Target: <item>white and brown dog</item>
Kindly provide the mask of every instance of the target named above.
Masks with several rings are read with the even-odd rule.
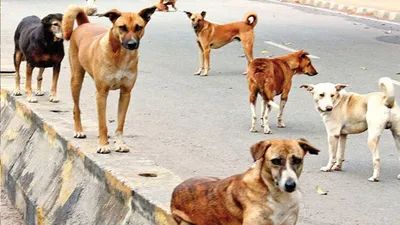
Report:
[[[368,130],[368,144],[373,156],[373,175],[367,180],[372,181],[379,181],[380,160],[378,146],[379,139],[384,129],[391,129],[397,148],[400,154],[400,109],[395,100],[394,89],[394,84],[400,85],[400,83],[389,78],[384,77],[379,80],[379,85],[382,91],[363,95],[352,93],[348,93],[343,90],[348,85],[327,83],[321,83],[316,85],[306,84],[301,86],[311,93],[315,102],[318,111],[322,117],[325,124],[328,135],[329,149],[329,160],[327,166],[321,168],[321,170],[326,172],[334,170],[341,170],[343,162],[347,135],[361,133]],[[397,178],[400,179],[400,173]]]

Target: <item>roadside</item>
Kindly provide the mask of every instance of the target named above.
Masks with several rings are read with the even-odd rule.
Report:
[[[22,217],[20,213],[13,205],[9,199],[3,188],[1,188],[1,192],[0,209],[0,225],[21,225],[25,224]]]

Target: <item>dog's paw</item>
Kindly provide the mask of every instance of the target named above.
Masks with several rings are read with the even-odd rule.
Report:
[[[57,96],[50,95],[49,97],[49,101],[53,103],[58,103],[59,101],[57,97]]]
[[[36,103],[39,101],[34,97],[28,97],[27,100],[28,102],[32,103]]]
[[[82,139],[87,137],[86,136],[84,132],[74,132],[74,138]]]
[[[321,169],[320,170],[324,172],[331,172],[332,171],[330,167],[324,166],[326,167],[321,167]]]
[[[256,128],[254,127],[253,126],[250,130],[250,132],[254,133],[258,132]]]
[[[342,169],[341,170],[341,165],[335,164],[332,168],[333,171],[341,171]]]
[[[109,145],[104,145],[102,146],[98,146],[97,151],[97,153],[102,154],[109,154],[111,151],[111,149]]]
[[[272,133],[271,129],[264,129],[264,134],[272,134]]]
[[[13,93],[14,96],[21,96],[22,94],[20,90],[14,90]]]
[[[118,152],[125,153],[130,151],[130,147],[127,145],[123,143],[121,144],[116,144],[116,151]]]
[[[282,122],[280,123],[278,123],[278,128],[284,128],[287,126]]]
[[[200,75],[203,69],[199,69],[198,71],[193,74],[194,75]]]
[[[203,73],[199,75],[202,76],[204,77],[209,75],[207,73]]]
[[[372,177],[369,178],[368,181],[373,182],[379,182],[379,179],[372,176]]]
[[[242,75],[247,75],[247,71],[245,72],[243,72]]]
[[[36,96],[43,96],[44,94],[45,93],[41,90],[37,90],[35,93]]]

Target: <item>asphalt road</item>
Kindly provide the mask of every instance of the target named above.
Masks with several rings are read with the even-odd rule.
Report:
[[[305,90],[297,88],[304,83],[332,82],[350,84],[349,91],[364,93],[380,90],[377,85],[379,77],[386,76],[400,79],[396,74],[400,71],[400,26],[386,22],[361,19],[318,10],[263,1],[229,0],[184,0],[177,3],[178,9],[196,12],[207,11],[207,19],[221,23],[242,20],[246,11],[256,11],[260,20],[255,28],[256,38],[254,49],[255,57],[279,56],[290,52],[263,42],[270,41],[295,49],[303,49],[318,57],[312,61],[319,73],[316,77],[295,76],[284,115],[287,128],[278,129],[276,125],[276,111],[272,112],[270,123],[273,134],[249,133],[251,119],[246,78],[241,74],[245,69],[246,63],[241,46],[237,41],[218,50],[213,50],[211,56],[211,70],[208,78],[191,75],[198,69],[198,49],[189,20],[183,12],[156,13],[148,25],[140,47],[139,76],[134,89],[125,127],[126,142],[137,151],[143,151],[158,164],[171,170],[184,179],[198,175],[227,176],[245,171],[252,163],[248,148],[257,141],[275,138],[305,138],[322,150],[320,156],[307,156],[301,182],[303,195],[299,225],[394,225],[400,222],[400,181],[395,178],[400,172],[399,154],[396,150],[390,132],[385,131],[380,141],[381,159],[381,183],[371,183],[366,180],[372,173],[372,156],[367,147],[367,133],[349,136],[343,172],[323,173],[319,169],[327,163],[328,155],[326,132],[322,120],[316,111],[312,100]],[[3,0],[2,5],[1,48],[2,69],[12,68],[12,36],[17,24],[24,16],[35,14],[41,17],[53,12],[63,12],[69,3],[83,3],[83,1],[17,1]],[[93,81],[89,78],[85,80],[81,97],[82,117],[96,119],[95,91]],[[153,4],[152,0],[132,1],[101,1],[97,2],[100,12],[115,8],[125,11],[136,11]],[[59,88],[60,104],[72,104],[69,86],[69,70],[67,56],[63,63]],[[107,117],[110,121],[116,120],[118,91],[109,95]],[[44,78],[45,91],[50,89],[51,70],[46,70]],[[318,195],[315,190],[316,184],[330,192],[325,196]],[[110,26],[110,22],[104,18],[91,18],[91,21]],[[108,133],[112,136],[117,123],[111,121]],[[2,77],[2,81],[12,78]]]

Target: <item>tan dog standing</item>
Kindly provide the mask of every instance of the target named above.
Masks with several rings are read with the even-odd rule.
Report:
[[[257,25],[257,15],[252,12],[246,14],[243,21],[220,25],[205,20],[206,13],[204,10],[203,12],[194,14],[190,12],[185,12],[192,22],[192,26],[196,34],[197,43],[200,50],[200,69],[193,75],[207,76],[210,69],[210,53],[211,49],[217,49],[235,40],[241,41],[244,49],[248,64],[253,60],[254,27]],[[252,18],[252,21],[249,19]]]
[[[307,89],[313,97],[317,109],[324,121],[328,135],[329,151],[329,160],[327,166],[321,168],[321,170],[326,172],[330,171],[341,170],[344,159],[344,154],[346,146],[347,134],[357,134],[368,130],[368,145],[372,153],[373,163],[373,175],[367,180],[372,181],[379,181],[380,165],[380,160],[378,144],[381,135],[384,129],[390,129],[395,140],[398,152],[400,153],[400,109],[395,100],[394,88],[393,84],[400,85],[400,83],[389,78],[385,77],[379,80],[379,85],[382,91],[363,95],[352,93],[348,93],[343,90],[347,85],[342,84],[322,83],[315,85],[308,84],[300,86]],[[400,173],[397,178],[400,179]]]
[[[310,76],[314,76],[318,74],[312,64],[307,52],[301,50],[290,54],[272,59],[262,58],[257,58],[249,64],[247,78],[249,87],[250,95],[249,99],[252,113],[252,123],[250,131],[253,132],[257,132],[256,125],[257,117],[255,107],[258,93],[262,98],[261,108],[262,114],[261,118],[264,129],[264,133],[271,134],[272,132],[268,124],[268,116],[272,106],[279,108],[278,119],[278,127],[282,128],[286,127],[283,121],[283,111],[288,98],[292,83],[292,79],[295,74],[305,74]],[[279,107],[273,102],[273,98],[278,95],[281,95],[281,99]]]
[[[112,27],[108,29],[100,25],[90,23],[87,16],[82,8],[77,6],[69,6],[65,13],[63,23],[64,38],[70,41],[69,56],[71,68],[71,85],[74,104],[75,138],[85,138],[86,136],[83,131],[81,121],[79,103],[79,99],[85,72],[88,72],[95,82],[98,113],[99,133],[99,142],[98,153],[109,153],[111,149],[108,142],[106,119],[106,102],[109,91],[120,89],[120,94],[118,110],[118,125],[116,131],[116,144],[115,149],[120,152],[125,152],[129,151],[129,147],[123,142],[123,131],[125,119],[131,96],[131,91],[134,86],[137,77],[138,67],[138,49],[140,41],[144,34],[144,28],[150,20],[151,16],[155,11],[157,7],[146,8],[137,13],[129,13],[121,12],[115,9],[109,11],[98,16],[108,17],[112,23]],[[76,19],[78,27],[73,31],[74,20]]]
[[[258,142],[251,147],[251,154],[255,162],[253,167],[242,174],[235,175],[225,179],[210,177],[193,178],[185,181],[174,189],[171,202],[171,211],[175,220],[181,225],[186,224],[209,225],[294,225],[297,221],[301,194],[298,188],[298,179],[301,174],[303,166],[303,159],[307,152],[311,154],[318,154],[319,150],[315,149],[307,140],[302,139],[298,140],[269,140]]]
[[[169,9],[168,5],[170,5],[175,9],[173,10],[177,11],[177,9],[175,5],[176,1],[177,0],[159,0],[159,2],[157,2],[155,6],[156,6],[158,11],[160,11],[167,12]]]

